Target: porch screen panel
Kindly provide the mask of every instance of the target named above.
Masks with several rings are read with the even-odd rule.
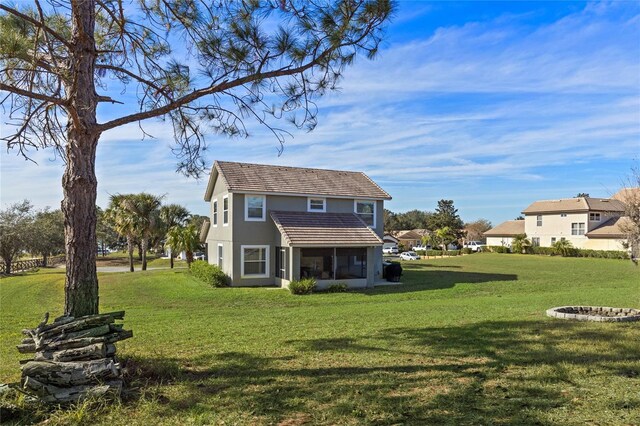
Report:
[[[288,269],[288,248],[284,247],[276,247],[276,260],[275,271],[276,277],[284,279],[288,279],[287,271]]]
[[[367,278],[367,248],[336,248],[336,279],[350,279]]]
[[[314,278],[320,280],[333,279],[333,262],[334,248],[301,248],[300,267],[300,278]]]

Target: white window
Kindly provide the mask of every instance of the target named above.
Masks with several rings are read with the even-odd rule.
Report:
[[[542,226],[542,215],[537,215],[537,226],[540,227]]]
[[[590,213],[589,220],[591,221],[600,222],[601,220],[601,213]]]
[[[540,238],[538,237],[532,237],[532,241],[531,239],[532,245],[533,247],[537,247],[540,246]]]
[[[241,253],[242,257],[241,262],[241,276],[244,278],[264,278],[269,277],[269,246],[249,245],[243,245],[241,248]]]
[[[223,198],[223,226],[227,226],[229,222],[229,202],[228,195],[224,197]]]
[[[367,225],[371,227],[375,227],[376,223],[375,205],[375,201],[355,200],[354,203],[354,211]]]
[[[571,226],[571,234],[574,235],[584,235],[585,233],[585,223],[572,223]]]
[[[326,212],[326,199],[324,198],[308,198],[308,212]]]
[[[222,268],[223,264],[223,244],[219,243],[218,245],[217,262],[218,267]]]
[[[556,237],[552,237],[551,239],[551,243],[552,245],[556,243],[557,240]]]
[[[266,196],[262,195],[245,195],[245,221],[265,221],[266,201]]]
[[[218,204],[217,200],[214,200],[213,203],[213,219],[212,217],[213,226],[217,226],[218,220]]]

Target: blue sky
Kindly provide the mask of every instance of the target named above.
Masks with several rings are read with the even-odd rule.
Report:
[[[233,140],[211,134],[207,159],[211,164],[215,159],[364,171],[394,197],[386,206],[393,211],[434,210],[439,199],[453,199],[464,221],[487,218],[495,224],[514,218],[533,200],[570,197],[581,191],[606,198],[617,190],[640,156],[640,1],[617,1],[604,3],[564,2],[401,2],[376,61],[360,59],[346,72],[339,92],[332,93],[319,100],[319,124],[313,132],[295,131],[278,157],[278,143],[262,128],[249,122],[250,138]],[[97,153],[98,205],[106,206],[109,194],[146,191],[166,195],[166,201],[181,203],[195,213],[206,214],[209,206],[203,200],[206,178],[199,182],[176,174],[170,126],[160,121],[147,121],[143,127],[156,138],[143,140],[137,124],[104,133]],[[1,206],[27,198],[39,207],[60,207],[63,163],[48,151],[33,153],[37,166],[3,150],[0,155]],[[118,110],[109,110],[103,116],[117,114]],[[4,137],[8,130],[3,126],[0,132]]]

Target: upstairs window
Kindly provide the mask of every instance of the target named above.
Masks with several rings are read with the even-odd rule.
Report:
[[[375,227],[376,222],[375,211],[375,201],[355,200],[354,205],[354,211],[367,225],[371,227]]]
[[[542,226],[542,215],[537,215],[537,226],[540,227]]]
[[[590,221],[600,222],[601,220],[601,213],[590,213],[589,218]]]
[[[308,212],[326,212],[326,199],[324,198],[308,198]]]
[[[571,226],[571,235],[584,235],[585,233],[585,223],[572,223]]]
[[[218,222],[218,204],[217,200],[214,200],[213,203],[213,211],[212,218],[213,226],[217,226]]]
[[[266,196],[262,195],[245,195],[245,221],[265,221],[265,214]]]
[[[229,203],[228,196],[224,196],[226,197],[223,197],[223,225],[228,225],[229,221]]]

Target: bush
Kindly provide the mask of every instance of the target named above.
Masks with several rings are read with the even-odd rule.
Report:
[[[593,258],[616,259],[629,259],[628,253],[624,251],[606,250],[579,249],[571,247],[563,249],[561,253],[557,247],[535,247],[531,250],[533,254],[544,255],[561,255],[564,257],[578,257]]]
[[[533,254],[546,255],[552,256],[557,254],[557,252],[555,248],[551,247],[544,247],[534,246],[536,247],[532,247],[531,251]]]
[[[291,281],[289,285],[289,289],[292,294],[301,295],[307,294],[311,294],[315,290],[316,286],[316,280],[313,278],[307,278],[299,280]]]
[[[496,253],[510,253],[510,249],[508,247],[502,246],[488,246],[483,249],[486,251]]]
[[[444,252],[445,256],[456,256],[460,255],[460,250],[449,250]]]
[[[441,250],[437,250],[434,249],[426,251],[426,255],[429,256],[440,256],[442,255],[442,251]]]
[[[424,256],[427,255],[427,251],[423,250],[418,250],[417,249],[416,254],[420,256]]]
[[[208,262],[201,260],[196,260],[191,265],[191,274],[200,280],[214,287],[225,287],[228,283],[228,278],[224,272],[218,266],[209,264]]]
[[[466,247],[461,250],[461,253],[466,255],[474,253],[474,251],[470,248]]]
[[[342,283],[337,283],[329,285],[326,290],[326,292],[331,293],[346,292],[348,288],[348,284],[340,282]]]

